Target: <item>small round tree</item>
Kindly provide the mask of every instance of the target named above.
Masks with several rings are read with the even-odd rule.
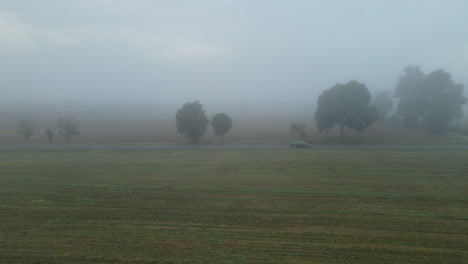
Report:
[[[205,134],[209,121],[203,109],[203,105],[197,101],[185,103],[176,113],[176,124],[178,133],[182,134],[191,139],[192,144],[196,144],[201,137]]]
[[[227,114],[223,113],[218,113],[212,117],[211,121],[211,125],[214,129],[214,134],[220,137],[221,144],[224,144],[223,136],[231,129],[232,125],[232,120]]]

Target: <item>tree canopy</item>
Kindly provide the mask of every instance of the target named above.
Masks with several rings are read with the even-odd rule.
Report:
[[[231,129],[232,125],[232,120],[227,114],[223,113],[217,113],[212,117],[211,121],[211,125],[214,129],[214,134],[220,137],[220,140],[222,144],[224,143],[223,136]]]
[[[209,120],[203,108],[203,105],[197,101],[185,103],[176,113],[176,124],[178,133],[182,134],[191,139],[191,142],[195,144],[205,133],[208,125],[209,124]]]
[[[331,130],[337,125],[340,127],[340,135],[344,136],[344,128],[347,127],[356,131],[360,132],[364,130],[377,120],[378,114],[377,109],[370,105],[371,101],[371,96],[367,87],[363,84],[354,80],[344,84],[337,84],[329,89],[322,92],[317,103],[318,107],[315,116],[316,123],[320,132]]]
[[[451,74],[441,69],[432,72],[428,74],[424,74],[418,66],[409,66],[404,69],[404,74],[401,75],[396,87],[394,96],[400,99],[398,105],[398,113],[403,119],[405,125],[409,127],[415,127],[421,123],[428,132],[435,133],[446,133],[450,124],[453,120],[462,116],[462,107],[467,102],[467,98],[463,96],[464,85],[453,83]]]

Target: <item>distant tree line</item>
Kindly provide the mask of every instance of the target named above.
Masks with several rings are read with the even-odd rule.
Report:
[[[403,71],[392,94],[390,91],[381,91],[376,93],[373,98],[366,85],[356,80],[352,80],[344,84],[337,84],[321,93],[317,101],[317,108],[314,116],[318,130],[323,133],[338,127],[340,136],[344,136],[346,128],[361,132],[377,121],[388,117],[392,113],[395,97],[398,101],[395,116],[402,120],[402,124],[407,127],[416,127],[420,126],[430,133],[442,134],[447,133],[451,124],[463,115],[462,108],[468,101],[464,94],[464,85],[453,82],[451,74],[441,69],[433,71],[428,74],[423,73],[418,66],[408,66]],[[188,137],[194,145],[205,135],[208,125],[213,126],[214,134],[220,138],[220,143],[224,144],[224,137],[232,127],[232,118],[225,113],[217,113],[209,119],[206,114],[202,104],[197,101],[185,103],[176,113],[176,120],[177,132]],[[68,142],[71,138],[80,134],[76,121],[69,117],[61,117],[56,124],[56,130],[46,128],[45,133],[50,143],[54,141],[55,131]],[[17,132],[28,142],[38,129],[30,120],[20,120],[16,128]],[[307,140],[307,124],[302,122],[292,122],[289,127],[291,134],[303,140]]]
[[[441,69],[425,74],[416,66],[410,66],[403,69],[405,74],[401,75],[393,93],[394,98],[399,99],[396,112],[396,117],[401,119],[403,124],[408,127],[415,127],[421,125],[430,133],[447,133],[450,125],[454,120],[462,116],[462,107],[468,100],[463,94],[464,85],[454,83],[450,74]],[[388,117],[393,110],[394,100],[390,91],[381,91],[376,93],[373,99],[366,85],[356,80],[343,84],[337,84],[321,93],[317,102],[317,109],[314,116],[319,132],[329,131],[336,127],[340,128],[340,137],[344,136],[346,128],[361,132],[377,121]],[[224,113],[218,113],[210,119],[206,116],[202,105],[197,101],[185,103],[176,113],[177,132],[191,139],[191,143],[196,143],[205,133],[209,123],[213,126],[215,135],[220,136],[221,143],[223,143],[223,137],[230,129],[232,125],[231,118]],[[307,140],[307,124],[302,122],[292,122],[289,128],[291,133],[303,140]]]
[[[397,117],[401,118],[406,127],[416,127],[420,125],[430,133],[447,133],[450,125],[454,120],[463,116],[462,107],[468,100],[463,94],[464,86],[460,84],[455,84],[450,73],[440,69],[425,75],[418,66],[409,66],[404,69],[404,73],[400,77],[392,96],[399,99],[397,112]],[[316,124],[320,132],[332,130],[337,125],[340,129],[340,134],[343,138],[345,128],[349,128],[359,132],[363,131],[379,119],[386,118],[393,108],[393,100],[389,91],[382,91],[376,94],[374,100],[364,84],[354,80],[344,84],[338,84],[322,92],[318,99],[315,115]],[[291,125],[291,133],[298,133],[298,125]]]
[[[65,138],[66,142],[68,143],[72,137],[80,135],[77,122],[73,118],[69,117],[62,117],[58,119],[56,124],[56,128],[59,135]],[[31,138],[36,132],[37,128],[31,121],[27,120],[20,120],[17,125],[16,132],[22,136],[23,136],[26,141],[29,142]],[[50,144],[53,143],[54,138],[55,134],[54,130],[48,128],[44,131]]]

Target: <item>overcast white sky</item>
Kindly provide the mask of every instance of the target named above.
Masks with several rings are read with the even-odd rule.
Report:
[[[370,90],[393,89],[403,68],[408,65],[420,65],[425,73],[442,67],[450,72],[457,83],[468,84],[468,0],[370,0],[366,1],[348,0],[289,0],[79,0],[0,0],[0,100],[25,101],[78,101],[173,102],[178,103],[197,99],[202,102],[271,101],[316,101],[318,93],[336,84],[356,79],[366,84]]]

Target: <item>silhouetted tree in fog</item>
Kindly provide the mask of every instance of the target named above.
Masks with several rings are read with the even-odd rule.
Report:
[[[372,104],[372,105],[376,107],[378,111],[380,120],[381,119],[385,119],[389,114],[393,108],[393,102],[392,97],[390,92],[386,91],[381,91],[377,93],[376,93],[373,99]]]
[[[401,76],[397,84],[394,94],[395,97],[400,98],[398,105],[398,114],[403,118],[403,122],[406,127],[414,127],[418,125],[418,119],[424,115],[425,104],[426,106],[425,100],[424,83],[425,75],[418,66],[413,67],[409,66],[404,69],[405,74]]]
[[[197,101],[185,103],[176,113],[176,124],[178,133],[190,138],[192,143],[196,144],[199,139],[205,134],[209,120],[205,113],[203,109],[203,105]]]
[[[307,124],[305,123],[294,123],[294,122],[290,124],[290,132],[294,135],[295,135],[299,136],[302,140],[306,140],[307,136],[307,130],[306,132]]]
[[[35,127],[33,123],[27,120],[20,120],[16,129],[17,133],[21,134],[26,140],[28,142],[29,142],[31,137],[34,133]]]
[[[58,133],[62,136],[66,138],[66,142],[68,143],[71,137],[80,135],[76,121],[69,117],[65,118],[60,118],[58,121],[57,125],[58,129]]]
[[[370,105],[371,100],[371,96],[367,87],[363,84],[356,81],[350,81],[346,84],[337,84],[331,88],[322,92],[317,103],[318,107],[315,116],[318,128],[320,132],[333,129],[336,124],[340,127],[340,134],[342,138],[344,134],[344,128],[347,127],[356,131],[361,132],[375,122],[378,117],[378,113],[375,107]]]
[[[463,96],[464,85],[460,84],[454,84],[451,74],[441,69],[432,72],[426,75],[416,66],[408,66],[399,80],[396,87],[394,96],[400,98],[398,105],[398,113],[403,119],[405,126],[412,127],[416,126],[421,122],[426,130],[432,133],[447,133],[450,124],[453,120],[462,116],[462,107],[467,102],[467,98]]]
[[[223,113],[217,113],[212,117],[211,121],[211,125],[214,129],[214,134],[220,137],[221,144],[224,144],[223,136],[231,129],[232,125],[232,121],[230,117],[227,114]]]
[[[49,141],[49,143],[52,143],[53,142],[54,132],[52,130],[48,129],[45,131],[45,132]]]

